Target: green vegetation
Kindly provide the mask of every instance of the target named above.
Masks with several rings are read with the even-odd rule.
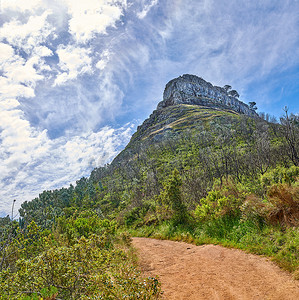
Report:
[[[75,212],[69,219],[64,216],[58,218],[58,225],[51,231],[41,229],[33,220],[24,231],[16,226],[15,238],[6,250],[6,260],[0,275],[0,289],[1,299],[59,299],[157,299],[160,293],[159,281],[155,278],[142,279],[136,266],[136,262],[130,246],[130,237],[124,234],[117,234],[115,221],[101,220],[95,213],[88,211],[81,213]]]
[[[299,188],[297,179],[295,179],[290,185],[280,184],[274,184],[269,187],[267,191],[267,197],[263,199],[254,194],[246,191],[244,185],[237,184],[231,181],[226,182],[221,186],[217,183],[206,197],[202,198],[199,205],[194,210],[189,212],[192,217],[189,221],[174,226],[171,220],[163,221],[158,225],[144,226],[141,219],[135,223],[135,227],[130,226],[128,229],[132,235],[185,241],[190,243],[201,244],[209,243],[220,244],[225,246],[239,248],[254,253],[271,257],[282,267],[287,270],[293,272],[298,271],[299,264],[298,260],[299,248],[299,230],[298,226],[299,214]],[[298,172],[299,168],[295,167]]]
[[[158,299],[160,292],[159,281],[155,278],[141,279],[127,232],[133,235],[182,240],[198,244],[211,243],[232,247],[271,257],[282,267],[294,273],[294,277],[298,279],[299,269],[299,168],[298,117],[286,114],[278,125],[259,119],[254,119],[231,112],[210,110],[205,108],[183,105],[168,108],[164,116],[155,116],[140,127],[125,150],[109,165],[94,170],[89,178],[82,178],[68,188],[51,191],[45,191],[32,201],[23,203],[19,212],[21,217],[19,221],[13,221],[8,217],[0,219],[0,293],[3,299]]]

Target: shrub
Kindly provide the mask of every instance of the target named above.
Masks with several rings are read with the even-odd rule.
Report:
[[[124,220],[125,225],[129,226],[133,225],[136,221],[138,221],[142,224],[147,213],[151,208],[151,205],[150,205],[146,203],[145,204],[141,206],[135,207],[131,210],[125,213],[123,218]]]
[[[181,178],[177,169],[175,169],[172,173],[168,179],[164,184],[164,189],[160,195],[160,199],[163,205],[170,208],[172,212],[172,216],[171,219],[174,225],[182,224],[188,221],[188,215],[186,206],[183,202],[182,196],[180,188],[182,184]]]
[[[207,196],[201,199],[199,204],[196,208],[194,213],[197,218],[203,221],[206,220],[216,219],[220,217],[226,216],[230,216],[234,217],[240,214],[240,206],[244,200],[246,193],[240,189],[232,182],[228,181],[225,186],[219,187],[214,187],[214,190],[210,191]]]
[[[158,299],[160,292],[160,284],[156,278],[147,278],[143,280],[140,275],[133,262],[130,252],[126,250],[124,241],[121,248],[114,244],[110,244],[108,249],[103,242],[104,233],[101,235],[90,234],[88,238],[83,236],[72,243],[67,245],[53,246],[47,242],[44,250],[36,256],[29,259],[19,259],[15,264],[14,269],[8,269],[0,273],[0,289],[1,299],[39,299],[44,296],[45,299],[55,299],[56,296],[61,299]],[[128,236],[124,239],[128,242]],[[109,235],[109,228],[106,233]]]
[[[87,211],[80,213],[71,217],[67,218],[63,216],[58,219],[58,231],[67,237],[69,244],[75,241],[82,236],[88,238],[91,234],[103,235],[103,243],[107,243],[108,247],[113,236],[115,236],[117,225],[115,221],[110,221],[106,219],[101,219],[94,213]]]
[[[253,221],[256,223],[254,224],[262,225],[265,221],[267,217],[268,213],[268,209],[266,203],[261,198],[254,194],[250,194],[246,196],[245,200],[241,206],[240,209],[242,214],[241,215],[241,219],[244,221],[249,221],[247,220]]]
[[[297,185],[291,186],[287,184],[278,184],[272,186],[267,193],[267,198],[270,204],[269,210],[268,217],[271,223],[278,223],[289,226],[299,226],[299,186]]]
[[[285,183],[290,184],[294,183],[297,179],[299,175],[299,167],[295,166],[291,166],[290,168],[279,167],[273,168],[275,169],[270,170],[261,176],[261,181],[265,187],[268,187],[274,184]]]

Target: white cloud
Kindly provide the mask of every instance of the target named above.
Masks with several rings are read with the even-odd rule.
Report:
[[[12,59],[10,58],[14,56],[14,52],[13,48],[9,45],[4,43],[0,43],[0,52],[1,54],[0,59],[0,63],[1,65],[6,62],[6,61]]]
[[[1,152],[6,153],[6,155],[1,157],[1,164],[0,173],[3,178],[11,176],[20,169],[22,165],[30,162],[33,157],[32,153],[36,153],[35,150],[39,144],[46,140],[46,136],[45,132],[39,133],[32,129],[28,121],[24,119],[24,115],[22,111],[18,109],[16,100],[10,99],[7,103],[6,109],[2,109],[0,112],[1,126],[0,124],[1,131],[0,135],[1,143]]]
[[[18,84],[14,83],[9,79],[5,77],[1,76],[0,77],[0,95],[1,93],[3,98],[23,97],[27,98],[32,97],[36,96],[35,95],[34,89],[30,87],[28,87],[22,84]]]
[[[114,26],[123,14],[123,10],[128,5],[126,0],[117,1],[113,0],[91,0],[79,1],[65,0],[68,7],[68,11],[71,17],[69,21],[69,29],[70,33],[74,36],[77,41],[81,43],[85,43],[89,40],[93,38],[95,34],[105,34],[107,27]]]
[[[100,70],[104,70],[106,66],[110,59],[110,52],[107,50],[105,50],[101,55],[101,59],[97,62],[96,67],[97,68]]]
[[[43,2],[42,0],[25,0],[27,1],[21,0],[1,0],[1,9],[4,10],[8,10],[21,11],[34,10],[42,6]]]
[[[79,74],[90,73],[92,72],[92,65],[91,67],[92,60],[90,56],[90,50],[88,49],[77,47],[70,45],[66,46],[60,45],[56,51],[59,58],[59,66],[62,71],[57,77],[55,81],[54,85],[59,85],[65,83],[66,81],[75,79]]]
[[[142,10],[143,11],[138,12],[137,14],[138,18],[142,19],[146,17],[146,16],[149,12],[151,9],[153,7],[158,4],[158,1],[160,0],[152,0],[149,4],[145,5],[144,6]]]
[[[45,42],[54,29],[47,21],[47,17],[51,14],[51,10],[47,10],[38,15],[33,15],[29,17],[27,21],[23,22],[14,18],[3,24],[0,33],[0,41],[6,41],[0,43],[1,56],[0,61],[0,68],[2,72],[2,76],[0,76],[2,97],[6,97],[10,98],[17,97],[34,97],[36,83],[44,79],[43,71],[49,69],[42,58],[48,56],[52,55],[52,51],[47,47],[41,44]],[[16,1],[10,6],[4,1],[4,7],[7,8],[17,6],[21,11],[23,6],[19,6],[21,2]],[[29,5],[34,5],[35,2],[30,2]]]
[[[34,51],[39,57],[43,57],[52,56],[53,54],[52,49],[51,51],[48,47],[44,46],[39,46],[35,48]]]
[[[46,41],[46,40],[53,31],[54,29],[47,21],[48,16],[52,13],[51,10],[46,10],[39,16],[30,16],[27,23],[24,24],[20,21],[15,19],[9,22],[4,23],[1,29],[0,36],[0,40],[6,40],[10,45],[15,46],[27,52],[29,52],[35,47]]]
[[[20,104],[16,99],[10,98],[6,98],[8,99],[1,99],[0,106],[0,111],[14,109],[20,105]]]
[[[22,122],[13,112],[7,119],[11,126],[11,132],[1,133],[0,137],[3,141],[0,151],[1,154],[10,153],[9,155],[1,155],[0,162],[0,172],[2,179],[0,182],[0,211],[9,212],[10,205],[13,199],[17,199],[16,208],[19,208],[21,203],[26,200],[31,200],[44,190],[60,188],[74,182],[83,176],[88,176],[91,170],[95,167],[100,166],[109,161],[117,152],[118,148],[127,142],[132,132],[132,126],[128,125],[118,129],[113,129],[109,127],[105,127],[97,132],[84,133],[79,136],[74,136],[71,138],[62,137],[55,140],[49,140],[45,132],[39,133],[32,135],[32,128],[29,128],[25,120]],[[21,129],[16,130],[16,125]],[[13,122],[19,122],[14,125]]]
[[[13,62],[8,66],[6,66],[5,71],[5,76],[12,79],[14,83],[19,84],[17,83],[22,83],[29,86],[34,87],[36,82],[45,78],[41,75],[39,75],[35,67],[39,62],[39,57],[36,56],[29,59],[24,63],[23,64],[20,60]]]
[[[35,55],[30,57],[26,60],[19,56],[14,54],[14,50],[11,46],[1,43],[0,44],[0,49],[4,50],[3,53],[4,54],[0,60],[0,69],[2,72],[2,76],[0,76],[0,81],[1,85],[0,88],[1,98],[26,97],[34,97],[35,93],[34,89],[37,82],[44,79],[44,76],[40,74],[40,70],[42,70],[44,65],[39,56]]]

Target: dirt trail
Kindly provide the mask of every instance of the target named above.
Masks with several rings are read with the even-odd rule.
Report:
[[[254,255],[248,254],[242,251],[234,249],[228,249],[220,246],[210,245],[197,246],[184,243],[162,240],[158,240],[146,238],[133,238],[133,244],[138,251],[141,267],[146,276],[158,275],[162,284],[162,289],[164,292],[164,299],[173,299],[177,300],[184,299],[192,300],[207,299],[237,299],[239,300],[260,299],[299,300],[299,282],[292,279],[290,275],[280,269],[274,264],[265,258]]]

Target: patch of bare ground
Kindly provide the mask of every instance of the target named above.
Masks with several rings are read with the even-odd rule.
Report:
[[[281,269],[266,258],[246,253],[240,250],[226,248],[214,245],[207,245],[197,246],[181,242],[177,242],[165,240],[158,240],[146,238],[133,238],[133,245],[137,249],[141,268],[146,276],[151,276],[158,275],[164,292],[163,299],[173,299],[177,300],[184,299],[192,300],[207,299],[232,299],[245,300],[249,299],[286,300],[299,300],[299,282],[292,279],[291,275]]]

